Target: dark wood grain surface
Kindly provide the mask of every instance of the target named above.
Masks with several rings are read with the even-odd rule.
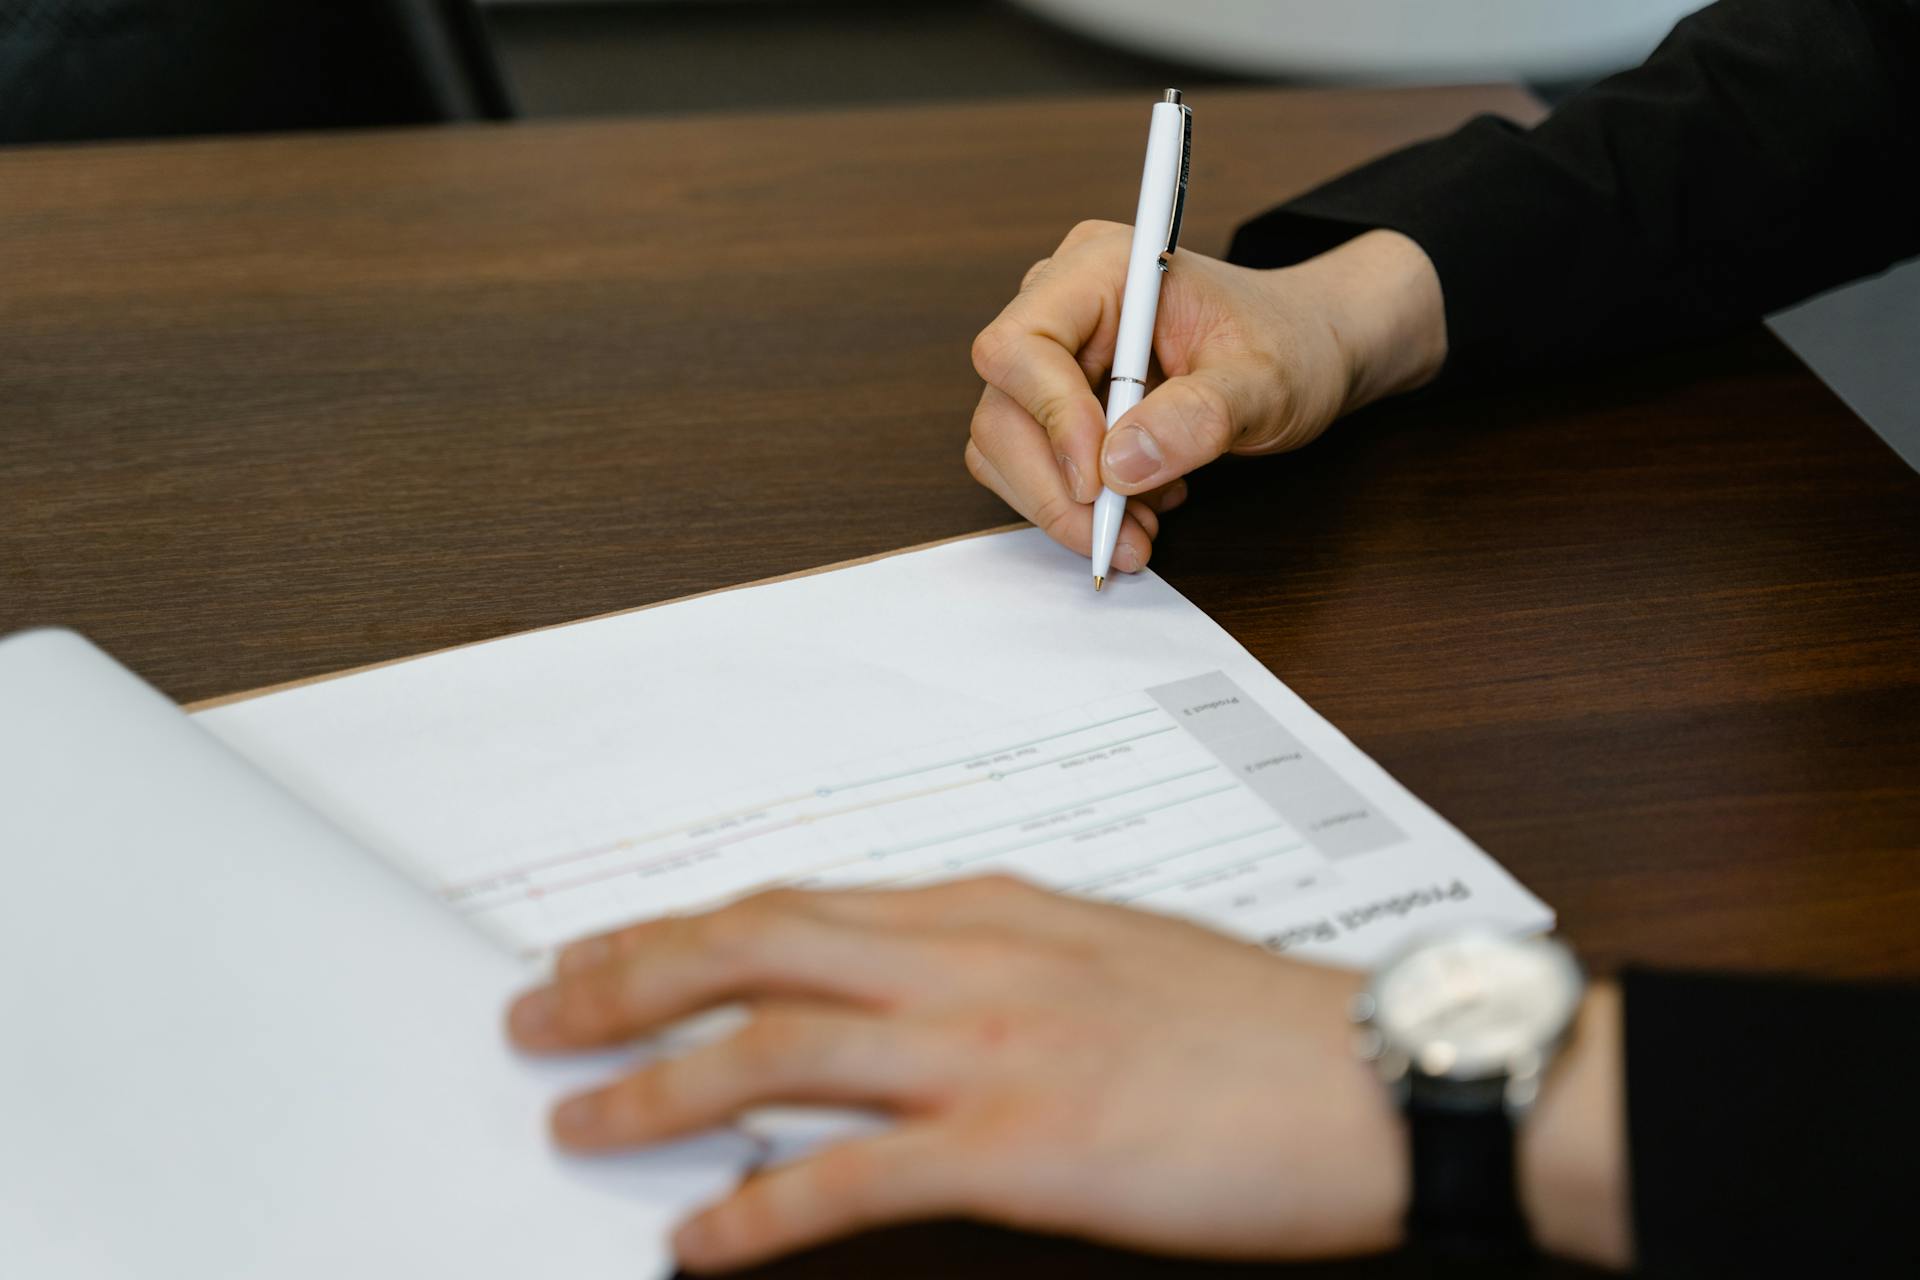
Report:
[[[622,608],[986,527],[1008,516],[959,464],[976,387],[968,340],[1076,219],[1131,214],[1145,103],[1076,100],[895,111],[529,126],[0,152],[0,627],[71,624],[183,702]],[[1295,456],[1213,467],[1165,530],[1155,566],[1379,761],[1557,907],[1570,937],[1597,963],[1739,966],[1851,975],[1920,974],[1920,480],[1758,328],[1725,344],[1556,382],[1383,407]],[[1189,247],[1219,253],[1235,221],[1376,152],[1491,109],[1526,118],[1538,109],[1517,90],[1482,88],[1391,92],[1239,92],[1198,97]],[[886,1233],[769,1269],[779,1275],[1175,1275],[1188,1267],[955,1225]]]

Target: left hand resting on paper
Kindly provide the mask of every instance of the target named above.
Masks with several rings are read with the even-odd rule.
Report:
[[[620,1043],[717,1004],[745,1001],[753,1018],[739,1033],[560,1104],[552,1117],[556,1138],[570,1149],[597,1150],[645,1144],[723,1123],[745,1109],[774,1102],[867,1105],[895,1114],[896,1126],[752,1176],[729,1197],[683,1224],[674,1242],[683,1265],[698,1270],[730,1269],[887,1221],[963,1216],[1179,1254],[1272,1258],[1386,1249],[1398,1241],[1407,1193],[1403,1134],[1387,1094],[1350,1052],[1345,1009],[1358,977],[1291,961],[1174,919],[1057,896],[1013,879],[994,877],[908,891],[769,892],[706,915],[660,920],[576,944],[561,955],[555,983],[523,996],[510,1013],[511,1036],[527,1050],[560,1051]]]

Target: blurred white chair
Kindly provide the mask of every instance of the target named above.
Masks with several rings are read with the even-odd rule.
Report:
[[[1014,0],[1023,7],[1082,34],[1140,53],[1256,77],[1291,77],[1356,82],[1422,82],[1503,79],[1553,82],[1586,79],[1642,61],[1680,16],[1702,6],[1703,0]]]

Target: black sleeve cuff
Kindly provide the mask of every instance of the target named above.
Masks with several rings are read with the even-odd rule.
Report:
[[[1371,229],[1397,230],[1420,245],[1436,268],[1444,299],[1449,352],[1443,375],[1450,382],[1572,364],[1595,355],[1594,338],[1604,346],[1632,346],[1634,335],[1648,332],[1632,304],[1646,297],[1641,273],[1648,255],[1616,221],[1594,215],[1606,197],[1586,187],[1586,175],[1568,169],[1528,131],[1505,119],[1483,114],[1447,136],[1411,146],[1364,165],[1241,226],[1231,241],[1229,261],[1262,268],[1292,265]],[[1674,335],[1724,328],[1729,319],[1704,298],[1673,289],[1663,331]]]
[[[1516,299],[1503,285],[1522,259],[1541,259],[1550,271],[1557,245],[1542,243],[1531,253],[1514,241],[1511,225],[1489,235],[1493,226],[1515,220],[1502,213],[1518,199],[1507,147],[1520,128],[1504,119],[1481,115],[1450,136],[1410,146],[1362,166],[1243,225],[1236,231],[1227,257],[1236,264],[1265,268],[1294,265],[1374,228],[1398,231],[1418,243],[1434,264],[1443,289],[1449,344],[1446,377],[1470,376],[1509,339]],[[1530,232],[1543,242],[1558,240],[1535,218]],[[1529,226],[1523,211],[1515,211],[1520,226]]]
[[[1878,270],[1920,249],[1920,185],[1908,160],[1920,121],[1920,4],[1913,0],[1858,0],[1815,5],[1789,0],[1722,0],[1683,19],[1647,62],[1574,96],[1532,130],[1491,116],[1477,117],[1449,136],[1404,148],[1349,173],[1240,228],[1229,259],[1257,268],[1289,265],[1369,228],[1395,229],[1419,243],[1434,263],[1445,300],[1449,355],[1443,377],[1498,375],[1595,360],[1716,335],[1826,287]]]
[[[1911,1073],[1920,1055],[1920,986],[1826,984],[1800,980],[1631,972],[1623,975],[1628,1126],[1636,1251],[1642,1268],[1655,1275],[1920,1275],[1920,1235],[1911,1222],[1920,1152],[1920,1112]]]

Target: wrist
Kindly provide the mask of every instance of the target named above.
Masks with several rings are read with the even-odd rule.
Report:
[[[1520,1130],[1515,1151],[1517,1184],[1534,1243],[1547,1252],[1605,1266],[1625,1268],[1632,1258],[1625,1123],[1623,1043],[1620,992],[1612,983],[1596,984],[1586,996],[1567,1047]]]
[[[1383,1087],[1374,1065],[1353,1052],[1351,1012],[1367,987],[1366,976],[1342,974],[1334,988],[1338,993],[1335,1016],[1344,1039],[1336,1051],[1348,1064],[1324,1100],[1344,1121],[1345,1140],[1338,1147],[1343,1163],[1357,1171],[1352,1195],[1343,1207],[1351,1217],[1353,1231],[1346,1252],[1382,1252],[1405,1244],[1407,1219],[1412,1197],[1412,1174],[1405,1114],[1389,1090]]]
[[[1423,249],[1409,237],[1391,230],[1371,230],[1285,272],[1298,276],[1294,286],[1310,289],[1341,357],[1345,384],[1341,414],[1350,413],[1377,400],[1423,387],[1437,376],[1448,354],[1444,302],[1437,271]]]
[[[1418,944],[1376,972],[1355,1007],[1361,1052],[1393,1088],[1407,1121],[1410,1196],[1408,1230],[1416,1242],[1445,1254],[1505,1254],[1524,1247],[1528,1237],[1545,1251],[1604,1265],[1625,1266],[1631,1259],[1620,996],[1614,984],[1584,985],[1577,962],[1564,945],[1550,938],[1515,939],[1471,927]]]

